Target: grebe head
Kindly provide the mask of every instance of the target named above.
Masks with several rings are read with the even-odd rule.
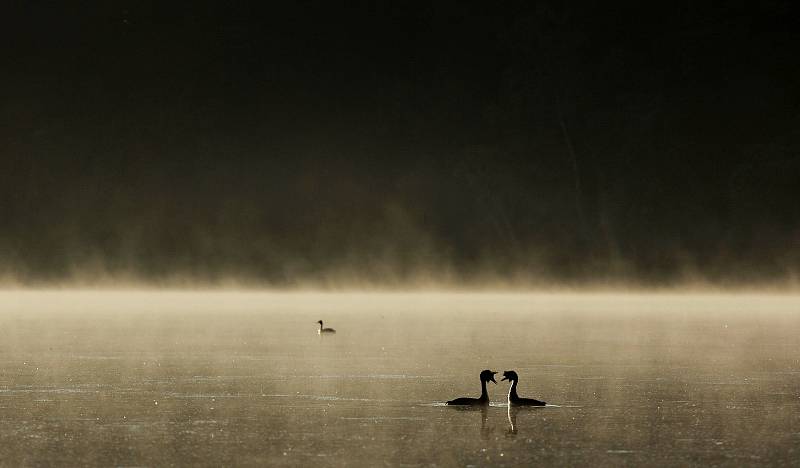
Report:
[[[507,381],[519,381],[518,376],[516,372],[514,371],[505,371],[503,374],[503,379],[502,377],[501,381],[509,380]]]
[[[494,377],[494,375],[498,373],[490,370],[485,370],[481,372],[480,377],[481,381],[487,382],[491,381],[492,382],[497,383]]]
[[[321,325],[323,324],[323,321],[321,320],[317,320],[319,321],[315,322]]]

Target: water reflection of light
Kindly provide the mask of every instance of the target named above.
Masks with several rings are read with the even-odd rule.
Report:
[[[508,406],[507,410],[507,414],[509,425],[509,427],[505,433],[509,436],[515,437],[518,431],[516,425],[518,410],[519,409],[511,406]]]

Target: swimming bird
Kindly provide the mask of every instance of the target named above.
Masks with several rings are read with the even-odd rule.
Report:
[[[481,387],[481,396],[478,398],[474,398],[464,397],[451,400],[446,403],[448,405],[469,405],[476,406],[489,405],[489,399],[486,384],[489,381],[497,383],[493,376],[497,373],[490,370],[485,370],[480,373]]]
[[[546,406],[545,402],[534,399],[518,397],[516,389],[519,378],[515,371],[505,371],[501,380],[502,381],[507,380],[511,382],[511,385],[508,396],[508,402],[509,406]]]
[[[323,322],[324,321],[320,320],[316,322],[320,325],[319,326],[318,334],[336,333],[336,330],[332,328],[323,328]]]

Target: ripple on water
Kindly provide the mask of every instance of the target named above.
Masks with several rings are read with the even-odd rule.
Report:
[[[400,374],[354,374],[350,375],[340,374],[326,374],[324,375],[313,375],[305,376],[305,378],[324,379],[358,379],[381,380],[390,380],[413,379],[431,379],[438,378],[435,376],[412,375]]]
[[[262,397],[294,398],[308,399],[322,401],[348,401],[371,402],[386,402],[397,401],[399,400],[381,399],[355,398],[324,395],[293,394],[261,394]]]
[[[0,394],[31,394],[38,393],[61,394],[80,394],[99,393],[99,390],[93,390],[77,388],[17,388],[15,389],[0,389]]]
[[[559,408],[563,407],[568,408],[581,408],[581,406],[564,406],[552,404],[546,404],[545,406],[529,407],[516,407],[519,408]],[[451,406],[444,402],[433,402],[431,403],[424,403],[417,405],[424,407],[438,407]],[[508,408],[508,403],[490,402],[489,407],[504,408]],[[457,407],[462,408],[473,407],[468,405],[453,405],[453,407]],[[479,408],[478,406],[473,408]]]
[[[380,416],[376,416],[372,417],[340,417],[340,419],[345,420],[357,420],[376,421],[374,422],[381,421],[401,420],[418,421],[424,421],[426,418],[418,417],[402,416],[398,417]]]
[[[241,398],[246,395],[235,394],[200,394],[178,393],[169,393],[165,395],[170,398],[185,398],[190,399],[194,398],[203,399],[232,398]]]

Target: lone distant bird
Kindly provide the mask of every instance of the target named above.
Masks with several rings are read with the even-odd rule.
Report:
[[[332,328],[323,328],[323,322],[324,321],[320,320],[318,321],[319,327],[318,334],[331,334],[336,333],[336,330]]]
[[[519,397],[516,390],[519,378],[515,371],[505,371],[501,380],[502,381],[507,380],[511,382],[511,385],[508,396],[508,402],[509,406],[546,406],[545,402],[534,399]]]
[[[481,387],[481,396],[478,398],[472,398],[466,397],[458,398],[453,400],[447,401],[446,405],[460,405],[483,406],[489,405],[489,399],[486,384],[489,381],[497,383],[493,376],[497,373],[490,370],[485,370],[480,373]]]

